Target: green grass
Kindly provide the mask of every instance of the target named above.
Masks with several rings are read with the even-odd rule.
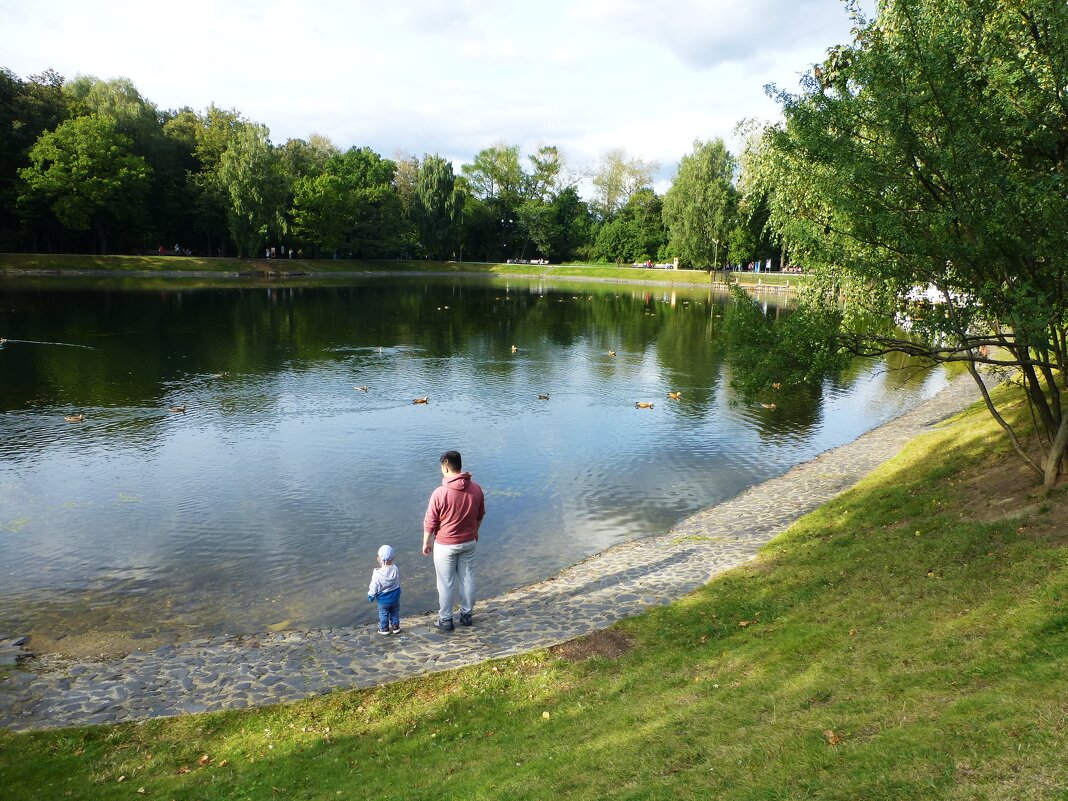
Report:
[[[250,259],[183,257],[149,255],[143,256],[0,253],[0,269],[16,273],[20,271],[40,271],[76,273],[90,271],[111,271],[117,273],[219,273],[228,275],[266,270],[315,274],[432,272],[446,274],[475,274],[589,279],[704,286],[709,284],[710,278],[707,272],[690,270],[679,271],[596,265],[571,264],[554,266],[469,262],[443,262],[420,260],[392,260],[370,261],[360,260]],[[731,280],[746,285],[765,284],[796,285],[799,277],[792,275],[734,273]]]
[[[1013,460],[984,411],[972,411],[926,436],[841,498],[811,513],[763,550],[762,557],[680,600],[618,625],[634,646],[621,658],[569,662],[546,651],[363,691],[341,692],[291,705],[125,725],[0,736],[0,787],[17,799],[337,799],[985,799],[1068,799],[1068,552],[1062,527],[1063,489],[1041,500],[1034,519],[976,522],[976,490]]]

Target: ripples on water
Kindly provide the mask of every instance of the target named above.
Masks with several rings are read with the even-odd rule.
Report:
[[[3,286],[0,334],[16,339],[89,345],[93,351],[17,342],[0,351],[0,547],[0,629],[33,633],[39,645],[64,649],[80,635],[117,630],[154,643],[207,633],[366,623],[375,617],[365,593],[378,544],[394,544],[404,581],[404,611],[415,614],[435,607],[432,566],[419,552],[425,500],[438,481],[437,455],[456,447],[487,494],[488,515],[479,549],[480,595],[487,596],[539,579],[615,543],[663,533],[681,518],[861,434],[935,392],[945,380],[937,373],[904,381],[905,372],[876,364],[812,394],[781,397],[775,410],[732,404],[717,339],[717,319],[707,295],[614,287],[553,292],[540,287],[420,280],[330,287],[136,291]],[[76,411],[87,416],[82,424],[63,421]],[[636,400],[652,401],[654,409],[635,409]]]

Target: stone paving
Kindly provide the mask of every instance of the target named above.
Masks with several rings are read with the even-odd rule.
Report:
[[[473,625],[444,635],[431,627],[432,616],[402,618],[402,633],[381,637],[372,627],[326,629],[201,639],[113,659],[60,664],[44,659],[24,659],[20,669],[0,672],[0,726],[15,730],[108,723],[248,707],[293,700],[338,689],[365,687],[511,655],[569,640],[683,596],[721,573],[752,559],[759,549],[798,518],[841,493],[901,449],[906,442],[975,400],[975,384],[965,375],[919,407],[851,442],[681,522],[666,535],[627,543],[602,552],[542,582],[477,603]]]

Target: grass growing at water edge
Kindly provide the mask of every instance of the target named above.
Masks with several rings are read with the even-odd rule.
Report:
[[[766,548],[761,558],[681,600],[615,627],[630,645],[624,654],[572,661],[550,650],[370,690],[346,692],[274,708],[119,726],[0,736],[0,784],[21,799],[167,798],[586,799],[1064,799],[1068,780],[1068,567],[1063,488],[1046,497],[1021,487],[1015,463],[985,412],[978,409],[925,437],[840,499],[810,514]]]

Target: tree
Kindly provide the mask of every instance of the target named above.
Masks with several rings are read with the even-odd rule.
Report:
[[[422,246],[427,256],[432,259],[448,258],[456,241],[457,225],[463,203],[463,197],[456,187],[456,181],[451,163],[437,155],[424,157],[418,172],[416,217]]]
[[[603,225],[598,232],[593,248],[594,257],[600,260],[632,263],[659,259],[667,242],[667,232],[663,224],[662,201],[652,189],[643,189],[633,194],[617,215]]]
[[[228,197],[228,217],[231,235],[238,248],[238,255],[257,254],[266,242],[285,233],[286,225],[283,213],[288,187],[280,161],[270,142],[268,129],[264,126],[248,123],[240,127],[234,139],[221,155],[216,178]]]
[[[572,186],[557,194],[548,202],[538,199],[532,199],[523,204],[518,211],[520,221],[538,252],[547,259],[554,262],[573,260],[579,247],[589,238],[590,218],[588,207]]]
[[[294,234],[317,250],[345,251],[359,258],[377,258],[399,255],[405,248],[408,226],[403,207],[395,186],[396,164],[367,148],[351,148],[344,153],[336,153],[327,160],[319,174],[306,175],[297,179],[291,212],[294,223]]]
[[[43,218],[52,216],[46,205],[42,204],[33,212],[24,205],[20,209],[17,203],[22,187],[18,170],[28,163],[30,150],[44,131],[51,131],[68,116],[67,102],[62,92],[63,77],[51,70],[23,81],[6,69],[0,69],[0,147],[0,240],[7,249],[15,249],[14,245],[19,239],[19,218],[35,223],[32,235],[36,236]]]
[[[218,250],[224,244],[230,230],[229,217],[230,201],[228,188],[218,175],[223,155],[236,139],[239,132],[248,122],[237,109],[221,109],[212,105],[201,115],[195,115],[195,142],[194,155],[199,166],[187,174],[187,181],[191,186],[196,199],[194,208],[195,232],[204,238],[208,252],[214,252],[213,243],[219,243]]]
[[[656,162],[646,162],[637,157],[631,159],[623,149],[615,149],[607,152],[602,158],[591,179],[595,190],[593,206],[603,219],[609,218],[626,204],[635,193],[642,189],[651,188],[653,176],[659,166]]]
[[[346,193],[343,178],[333,173],[325,172],[317,175],[306,175],[296,179],[291,215],[293,220],[293,235],[317,256],[326,251],[336,254],[345,244],[354,214],[350,195]]]
[[[30,207],[40,200],[46,202],[62,225],[74,231],[92,230],[96,233],[100,252],[107,253],[107,232],[116,225],[136,220],[139,214],[139,203],[148,190],[150,169],[143,158],[130,152],[131,140],[119,132],[113,118],[90,115],[63,122],[53,131],[43,133],[29,153],[31,164],[19,172],[25,189],[18,201]]]
[[[556,146],[540,146],[536,153],[529,155],[528,159],[531,163],[532,170],[527,180],[528,186],[525,196],[530,199],[539,199],[547,202],[562,192],[565,188],[562,184],[565,180],[565,173],[566,161]]]
[[[698,140],[693,143],[693,153],[681,158],[677,175],[663,200],[664,221],[669,231],[669,248],[684,264],[694,266],[716,266],[715,261],[720,256],[726,256],[726,245],[736,205],[733,181],[736,162],[727,150],[723,141],[719,138],[705,142]]]
[[[822,282],[808,302],[819,303],[827,289],[838,289],[851,312],[878,313],[880,328],[842,330],[840,341],[858,353],[903,352],[940,362],[964,361],[988,407],[1025,463],[1048,485],[1056,482],[1068,442],[1068,418],[1061,407],[1068,363],[1068,125],[1068,7],[1060,0],[941,2],[934,0],[881,0],[875,20],[857,19],[855,42],[832,50],[807,78],[799,94],[779,94],[785,121],[769,130],[764,170],[773,226],[792,255]],[[978,368],[984,363],[1013,371],[1023,387],[1038,431],[1035,457],[997,407]],[[895,321],[906,321],[909,333],[895,332]],[[938,302],[919,297],[917,290],[927,290]]]
[[[736,184],[736,209],[726,243],[729,257],[734,263],[745,263],[755,260],[775,257],[781,259],[783,255],[768,225],[770,216],[769,191],[760,179],[760,164],[763,152],[764,130],[751,120],[746,120],[736,125],[736,133],[744,137],[745,144],[738,160],[738,178]],[[723,259],[728,259],[728,254],[720,254]]]

